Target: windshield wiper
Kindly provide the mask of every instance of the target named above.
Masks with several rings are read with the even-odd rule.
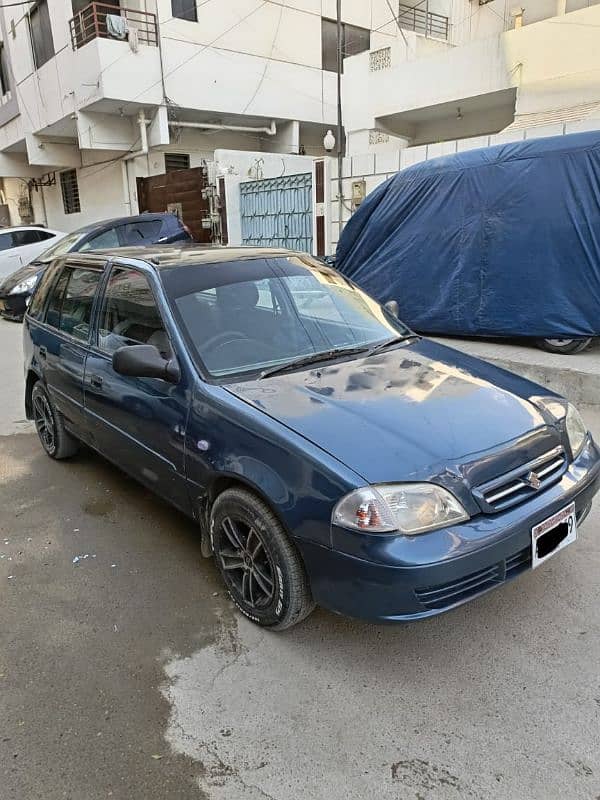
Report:
[[[260,379],[279,374],[316,363],[333,359],[342,356],[364,353],[369,353],[369,347],[363,345],[356,347],[330,350],[311,354],[299,357],[293,360],[277,366],[268,369],[261,372]]]
[[[400,343],[415,338],[420,338],[417,334],[409,333],[408,334],[398,335],[377,344],[368,350],[367,357],[369,357],[395,344]]]

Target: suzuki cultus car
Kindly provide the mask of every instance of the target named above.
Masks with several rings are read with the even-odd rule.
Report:
[[[572,404],[527,380],[415,335],[394,315],[337,272],[309,256],[280,250],[169,247],[70,255],[53,263],[43,276],[26,314],[24,330],[27,417],[33,418],[44,450],[54,460],[72,456],[83,441],[197,521],[204,555],[214,555],[225,584],[240,611],[261,626],[283,629],[303,619],[317,603],[339,613],[380,621],[408,621],[440,614],[546,562],[574,541],[600,483],[599,451]]]

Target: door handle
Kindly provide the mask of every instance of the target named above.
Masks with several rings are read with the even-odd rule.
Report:
[[[47,355],[47,350],[45,346],[40,346],[39,349],[39,354],[40,358],[45,359],[46,359]]]
[[[96,388],[101,388],[103,383],[103,380],[101,376],[96,375],[92,375],[90,378],[90,385]]]

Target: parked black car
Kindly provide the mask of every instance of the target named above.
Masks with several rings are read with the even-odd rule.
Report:
[[[110,219],[91,224],[74,231],[45,251],[31,263],[22,267],[7,277],[0,285],[0,315],[5,318],[22,321],[29,298],[39,279],[51,261],[68,253],[110,248],[114,249],[126,246],[193,241],[191,233],[185,224],[172,213],[145,213],[140,215]]]

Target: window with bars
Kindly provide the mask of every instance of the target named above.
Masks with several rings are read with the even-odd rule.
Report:
[[[196,0],[171,0],[172,16],[184,20],[197,22],[197,11]]]
[[[72,169],[60,173],[60,181],[64,210],[65,214],[77,213],[81,211],[77,175],[76,169]]]
[[[181,153],[165,153],[165,172],[187,169],[190,169],[190,155]]]
[[[341,43],[343,58],[356,55],[370,49],[370,30],[343,22],[342,27],[342,39]],[[322,23],[322,70],[337,72],[337,21],[323,18]]]
[[[6,60],[6,56],[4,44],[0,41],[0,94],[3,96],[7,94],[10,90],[10,86],[8,78],[8,74]]]
[[[29,12],[29,22],[35,67],[39,68],[48,61],[55,55],[50,18],[47,0],[39,0]]]

